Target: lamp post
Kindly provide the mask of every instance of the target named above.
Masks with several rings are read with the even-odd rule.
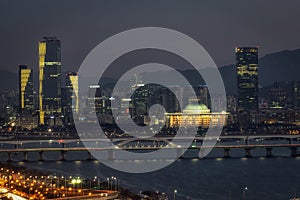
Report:
[[[174,193],[174,200],[176,199],[177,190],[175,188]]]
[[[80,187],[81,190],[82,188],[82,181],[79,176],[76,180],[74,177],[74,180],[73,178],[71,182],[73,185],[73,191],[77,188],[78,191]]]
[[[243,200],[246,200],[246,192],[248,189],[246,186],[243,190]]]
[[[114,177],[112,175],[111,180],[111,190],[113,190],[113,183]]]
[[[109,191],[109,178],[107,178],[107,183],[108,189]]]
[[[112,177],[112,178],[114,181],[114,188],[116,192],[117,189],[117,178],[116,177]],[[112,187],[112,189],[113,189],[113,188]]]
[[[120,179],[117,179],[117,190],[119,193],[120,189]]]
[[[101,178],[97,177],[97,189],[100,190],[100,179]]]
[[[64,188],[67,188],[67,181],[66,177],[62,176],[62,178],[64,181]]]

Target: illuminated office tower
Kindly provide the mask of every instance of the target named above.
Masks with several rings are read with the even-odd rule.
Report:
[[[32,69],[30,69],[25,65],[20,65],[19,68],[19,100],[20,112],[32,113],[34,109],[34,105],[33,88],[33,80]]]
[[[236,57],[237,79],[237,87],[238,91],[237,98],[237,107],[240,114],[240,120],[243,124],[247,124],[251,123],[250,120],[249,113],[258,109],[258,47],[237,47],[235,50]]]
[[[74,112],[78,113],[79,107],[78,87],[78,76],[76,72],[70,72],[66,73],[66,84],[64,88],[62,88],[62,106],[64,114],[65,122],[66,124],[70,125],[74,124],[73,113]]]
[[[78,112],[79,108],[78,86],[78,76],[76,72],[70,72],[66,74],[66,87],[68,90],[71,101],[74,103],[70,102],[71,104],[72,109],[74,112]]]
[[[258,108],[258,48],[256,47],[237,47],[236,50],[236,64],[237,70],[238,92],[238,109],[241,110],[257,110]]]
[[[54,119],[58,118],[61,113],[61,81],[60,77],[61,75],[61,45],[60,41],[55,37],[44,37],[44,40],[39,43],[39,98],[40,124],[45,124],[45,123],[49,124],[49,119]]]
[[[17,126],[30,130],[38,126],[37,122],[38,124],[37,116],[34,111],[35,107],[34,95],[33,88],[33,77],[32,73],[33,73],[32,69],[30,69],[25,65],[19,65],[19,114],[17,117]]]
[[[109,106],[105,104],[104,98],[102,98],[102,94],[101,87],[99,84],[93,84],[89,86],[89,88],[86,101],[86,111],[85,111],[87,116],[94,115],[95,111],[97,114],[101,114],[104,113],[104,108],[108,107]]]

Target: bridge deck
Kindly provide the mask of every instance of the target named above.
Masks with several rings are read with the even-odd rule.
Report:
[[[62,148],[30,148],[8,149],[0,149],[0,153],[5,153],[12,152],[10,153],[25,152],[44,152],[65,151],[99,151],[116,150],[114,151],[123,150],[138,150],[155,150],[162,149],[159,147],[126,147],[122,148],[118,147],[118,148],[114,147],[100,148],[96,148],[74,147],[70,147],[66,148],[60,147]],[[252,149],[259,148],[283,148],[300,147],[300,144],[257,144],[253,145],[227,145],[205,146],[195,146],[185,147],[181,146],[163,147],[162,148],[167,150],[178,149],[195,149],[205,148],[226,149],[237,149],[239,148],[244,149],[248,148]]]

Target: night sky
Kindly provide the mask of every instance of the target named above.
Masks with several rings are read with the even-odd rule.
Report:
[[[37,72],[38,66],[38,42],[44,36],[57,36],[62,42],[63,71],[72,70],[77,70],[86,55],[98,44],[109,36],[128,29],[149,26],[153,26],[170,28],[184,33],[195,39],[206,48],[218,66],[234,63],[234,47],[240,45],[252,45],[260,47],[260,56],[271,53],[288,49],[295,49],[300,48],[300,27],[299,23],[300,15],[300,1],[296,0],[259,0],[243,1],[237,0],[227,1],[202,0],[188,1],[170,0],[160,1],[124,0],[120,1],[80,0],[65,1],[61,0],[52,0],[48,1],[40,0],[2,0],[0,4],[0,18],[1,34],[0,41],[1,69],[17,73],[18,64],[27,64]]]

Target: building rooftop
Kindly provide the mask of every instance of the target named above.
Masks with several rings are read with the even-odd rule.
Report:
[[[183,111],[184,114],[196,114],[205,113],[209,113],[210,111],[206,105],[202,104],[188,104]]]

